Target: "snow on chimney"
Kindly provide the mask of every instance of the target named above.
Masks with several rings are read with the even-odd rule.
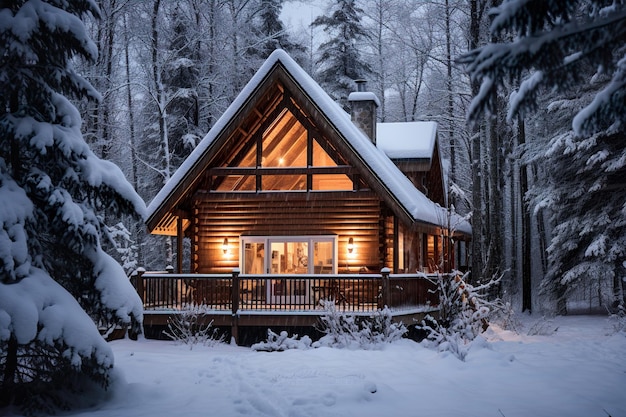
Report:
[[[380,104],[376,95],[372,92],[366,92],[366,81],[362,79],[354,80],[357,85],[357,91],[350,94],[348,98],[351,108],[351,121],[366,134],[375,145],[376,143],[376,114],[377,108]]]

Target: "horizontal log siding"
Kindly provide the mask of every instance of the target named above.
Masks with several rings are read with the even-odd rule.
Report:
[[[362,266],[368,266],[376,269],[380,269],[379,236],[380,200],[371,193],[350,192],[346,193],[260,194],[255,198],[244,198],[230,197],[224,194],[210,194],[195,201],[195,215],[197,219],[194,229],[194,257],[195,273],[227,273],[239,265],[239,236],[293,236],[316,235],[338,235],[338,272],[358,272]],[[355,249],[350,256],[347,251],[347,242],[350,236],[354,239]],[[229,243],[229,253],[224,255],[222,247],[225,236]]]

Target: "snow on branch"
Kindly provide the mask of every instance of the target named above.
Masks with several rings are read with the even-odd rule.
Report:
[[[74,367],[80,369],[82,361],[94,358],[98,364],[108,368],[113,367],[113,353],[94,325],[92,320],[83,310],[75,299],[60,285],[41,269],[31,267],[29,275],[15,284],[0,284],[0,336],[0,341],[7,341],[12,332],[20,345],[25,345],[37,340],[51,346],[62,345],[65,357],[70,360]]]

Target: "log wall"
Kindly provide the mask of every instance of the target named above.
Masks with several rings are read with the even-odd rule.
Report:
[[[380,239],[381,202],[372,192],[353,192],[310,193],[217,194],[213,193],[197,196],[194,202],[193,246],[194,272],[203,273],[226,273],[239,266],[239,236],[283,236],[338,235],[338,272],[358,272],[363,265],[377,271],[381,268]],[[348,254],[346,245],[351,236],[354,240],[355,249],[352,254]],[[224,237],[229,241],[229,254],[224,254],[222,248]]]

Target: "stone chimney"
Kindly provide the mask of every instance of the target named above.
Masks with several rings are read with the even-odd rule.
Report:
[[[357,85],[357,91],[350,94],[348,98],[351,108],[351,121],[364,132],[370,139],[376,145],[376,130],[377,108],[380,104],[376,95],[372,92],[366,92],[366,81],[361,79],[354,81]]]

